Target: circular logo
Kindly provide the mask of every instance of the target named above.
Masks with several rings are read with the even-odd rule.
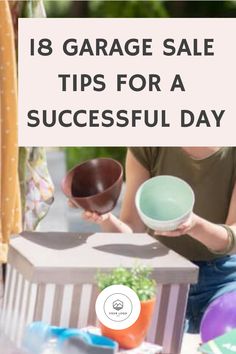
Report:
[[[136,322],[139,316],[141,308],[140,302],[138,297],[136,293],[130,288],[126,286],[122,285],[113,285],[104,289],[99,295],[96,302],[96,313],[99,320],[102,324],[109,328],[117,330],[125,329],[129,327]]]

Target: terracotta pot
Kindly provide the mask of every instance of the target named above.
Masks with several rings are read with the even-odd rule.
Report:
[[[103,335],[108,337],[118,342],[121,348],[126,349],[131,349],[140,346],[144,340],[147,334],[151,322],[155,304],[156,298],[146,301],[141,301],[141,311],[138,319],[133,325],[126,329],[122,330],[114,330],[107,327],[100,323],[100,327]]]
[[[62,189],[66,196],[77,206],[79,206],[86,210],[103,214],[112,210],[115,206],[121,191],[123,176],[123,169],[121,164],[115,160],[108,158],[96,158],[98,159],[93,159],[76,166],[68,172],[62,182]]]

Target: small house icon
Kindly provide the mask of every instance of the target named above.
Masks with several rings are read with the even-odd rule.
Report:
[[[123,309],[124,304],[123,303],[121,300],[118,299],[114,301],[113,304],[113,308],[118,311],[122,309]]]

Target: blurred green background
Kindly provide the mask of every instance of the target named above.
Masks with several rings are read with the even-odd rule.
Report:
[[[147,0],[145,1],[137,0],[121,1],[93,0],[87,1],[53,0],[44,0],[45,5],[48,17],[236,17],[236,1],[153,1]],[[112,147],[79,147],[73,148],[65,148],[66,153],[67,167],[70,168],[80,162],[91,158],[100,157],[112,157],[124,163],[126,151],[126,148]]]
[[[115,159],[119,161],[124,165],[125,162],[126,148],[122,147],[67,147],[66,149],[65,147],[66,157],[67,169],[69,169],[73,167],[77,164],[81,162],[92,158],[99,157],[109,157]]]
[[[235,17],[236,13],[236,1],[160,1],[152,0],[142,1],[138,0],[120,1],[109,1],[99,0],[81,1],[59,0],[58,1],[44,0],[47,11],[48,17]]]

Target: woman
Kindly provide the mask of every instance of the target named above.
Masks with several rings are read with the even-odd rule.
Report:
[[[161,242],[198,265],[200,269],[198,284],[191,286],[187,311],[187,330],[192,333],[198,333],[201,319],[206,308],[212,300],[226,292],[236,290],[236,255],[232,255],[236,252],[236,148],[230,147],[173,147],[148,147],[146,148],[130,148],[127,153],[126,166],[126,191],[119,219],[110,213],[100,216],[94,213],[84,212],[84,219],[100,224],[103,231],[108,232],[142,232],[147,229],[138,216],[135,206],[135,194],[140,185],[149,178],[158,175],[172,175],[182,178],[192,186],[196,199],[193,213],[188,221],[180,226],[177,230],[169,232],[160,232],[156,230],[148,231]]]

